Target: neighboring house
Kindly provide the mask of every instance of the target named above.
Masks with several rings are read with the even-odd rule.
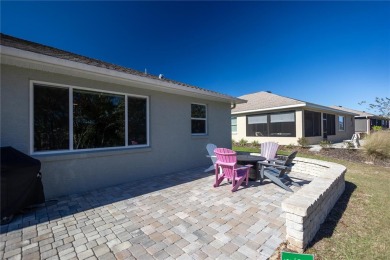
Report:
[[[1,146],[11,146],[40,160],[42,164],[43,183],[47,198],[95,189],[139,179],[146,181],[151,177],[201,166],[208,165],[210,159],[206,157],[206,144],[211,142],[223,147],[231,147],[231,134],[230,130],[231,106],[245,101],[226,95],[143,73],[130,69],[5,35],[1,33]]]
[[[355,132],[360,134],[361,133],[370,134],[371,130],[372,130],[373,126],[380,126],[385,129],[390,127],[389,126],[389,119],[382,116],[379,116],[374,114],[368,113],[364,111],[360,111],[340,106],[330,106],[333,108],[341,110],[348,112],[357,114],[355,117]]]
[[[261,142],[272,141],[276,142],[282,145],[297,144],[299,138],[305,137],[309,144],[316,144],[325,139],[334,142],[341,142],[346,139],[350,139],[355,131],[354,116],[357,114],[340,110],[278,95],[268,92],[260,92],[252,94],[245,95],[238,98],[247,100],[247,103],[239,104],[232,110],[232,139],[236,141],[244,139],[250,142],[255,141]]]

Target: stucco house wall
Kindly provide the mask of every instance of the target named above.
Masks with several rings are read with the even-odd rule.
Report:
[[[386,118],[385,116],[381,116],[366,112],[367,111],[361,111],[344,107],[342,106],[332,106],[330,107],[334,108],[348,112],[355,113],[355,133],[361,134],[365,134],[369,135],[371,133],[372,127],[376,125],[380,126],[384,129],[388,129],[389,127],[390,118]]]
[[[209,158],[205,157],[206,152],[205,147],[207,143],[211,142],[223,147],[231,147],[230,120],[230,103],[216,102],[155,91],[146,91],[135,87],[95,81],[63,75],[2,65],[1,90],[1,146],[11,146],[25,153],[30,155],[30,108],[30,79],[50,83],[69,85],[97,90],[107,90],[130,94],[147,95],[150,99],[150,147],[142,148],[125,148],[117,150],[92,151],[86,152],[79,151],[71,153],[39,155],[32,155],[42,162],[43,182],[47,198],[84,191],[134,180],[141,179],[209,164]],[[208,120],[208,134],[203,136],[191,135],[191,103],[207,104]]]
[[[232,106],[246,101],[226,95],[119,66],[6,35],[1,34],[1,112],[1,121],[0,146],[11,146],[41,161],[42,165],[41,170],[46,199],[142,179],[156,178],[160,175],[202,166],[208,167],[210,163],[205,147],[210,142],[222,147],[231,147],[230,115]],[[142,97],[142,104],[147,104],[148,142],[140,144],[131,142],[127,145],[118,140],[118,147],[106,147],[111,145],[103,144],[104,148],[74,149],[73,144],[73,123],[72,119],[74,107],[79,105],[73,100],[74,89],[80,92],[91,91],[87,96],[95,95],[100,96],[99,92],[112,94],[105,94],[101,96],[117,95],[125,105],[117,111],[123,111],[118,118],[120,138],[127,138],[125,124],[128,111],[126,103],[127,96],[137,95]],[[37,150],[34,139],[34,84],[44,85],[46,90],[52,87],[60,87],[69,93],[67,111],[69,118],[69,134],[67,127],[60,126],[52,129],[61,129],[70,140],[68,148],[59,148],[50,144],[48,149]],[[206,133],[192,134],[196,131],[192,126],[192,104],[200,104],[202,108],[206,107]],[[39,132],[39,139],[46,143],[45,132]],[[41,94],[45,101],[50,99],[47,94]],[[51,131],[50,136],[58,137]],[[66,120],[67,116],[61,116],[62,120]],[[42,103],[44,110],[47,103]],[[142,122],[146,122],[142,114]]]

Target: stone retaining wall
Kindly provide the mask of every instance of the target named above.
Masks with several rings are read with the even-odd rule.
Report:
[[[305,185],[300,189],[282,202],[282,208],[286,215],[286,238],[288,242],[288,248],[298,252],[303,252],[307,245],[312,240],[338,199],[344,191],[345,187],[345,181],[344,176],[346,171],[346,167],[339,164],[311,159],[301,158],[297,158],[294,162],[296,163],[293,168],[293,172],[299,172],[313,176],[313,180],[309,184]]]

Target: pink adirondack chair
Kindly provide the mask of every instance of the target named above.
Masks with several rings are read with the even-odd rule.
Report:
[[[277,159],[276,156],[276,155],[278,148],[279,145],[277,143],[273,142],[263,142],[265,143],[261,143],[261,156],[266,158],[266,161],[271,161]]]
[[[215,148],[214,152],[217,158],[215,170],[216,179],[214,187],[218,187],[225,178],[232,182],[232,192],[236,191],[245,179],[248,186],[249,170],[252,165],[248,165],[240,167],[237,167],[237,158],[236,153],[232,150],[225,148]],[[218,171],[220,167],[223,171]]]

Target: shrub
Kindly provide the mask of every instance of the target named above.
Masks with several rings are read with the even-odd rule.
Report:
[[[295,144],[294,146],[294,144],[289,144],[285,146],[285,148],[290,150],[294,149]]]
[[[251,145],[254,147],[259,147],[259,142],[257,140],[253,140],[255,141],[252,141]]]
[[[351,150],[349,149],[354,149],[355,147],[354,143],[350,141],[346,141],[348,142],[344,142],[344,146],[345,148]]]
[[[332,147],[332,143],[331,142],[327,140],[324,140],[319,143],[319,145],[323,148],[325,149],[330,148]]]
[[[373,157],[377,159],[381,159],[390,158],[390,132],[388,131],[379,131],[373,133],[366,138],[364,143],[363,148],[366,154]]]
[[[382,130],[382,126],[373,126],[372,129],[373,131],[378,132],[376,131],[381,131]]]
[[[238,145],[239,143],[239,146],[246,146],[248,142],[248,141],[243,138],[239,141]]]
[[[299,146],[300,145],[302,147],[307,147],[308,145],[308,140],[304,137],[299,138],[297,141]]]

